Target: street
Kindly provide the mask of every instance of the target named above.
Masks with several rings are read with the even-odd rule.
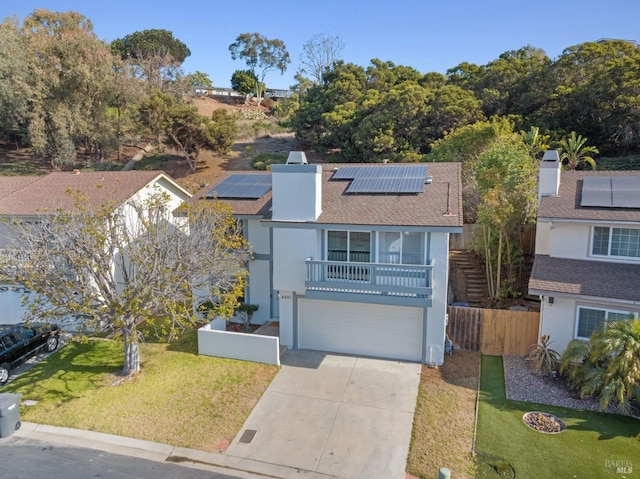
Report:
[[[12,436],[0,440],[0,476],[4,479],[35,479],[55,477],[63,477],[67,479],[86,479],[90,478],[113,479],[176,479],[180,478],[197,479],[248,479],[256,476],[238,471],[232,475],[213,472],[213,467],[193,464],[193,467],[169,463],[165,463],[88,449],[56,445],[48,442]]]

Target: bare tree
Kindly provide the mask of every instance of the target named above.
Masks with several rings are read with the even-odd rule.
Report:
[[[193,291],[208,292],[211,303],[217,306],[216,314],[230,317],[236,305],[245,273],[245,265],[250,253],[237,222],[221,203],[206,201],[193,206],[182,205],[180,218],[174,215],[167,195],[157,192],[143,199],[129,201],[123,205],[104,204],[97,212],[90,208],[81,194],[76,192],[76,206],[71,212],[59,211],[41,218],[39,222],[15,224],[17,239],[2,267],[4,278],[22,284],[35,293],[29,304],[33,319],[69,318],[74,316],[86,318],[86,326],[107,325],[121,333],[124,344],[124,373],[138,372],[140,368],[138,343],[145,338],[139,325],[146,324],[169,340],[196,321],[193,311]]]
[[[344,42],[337,36],[333,37],[323,33],[315,35],[303,45],[303,51],[300,56],[300,61],[301,65],[300,72],[308,74],[315,83],[321,83],[323,73],[333,65],[337,61],[341,59],[341,55],[344,48]]]

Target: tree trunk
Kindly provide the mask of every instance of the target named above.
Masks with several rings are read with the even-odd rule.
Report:
[[[134,342],[130,341],[124,343],[125,361],[123,372],[126,375],[140,371],[140,363],[139,344]]]
[[[124,362],[123,375],[129,375],[140,371],[140,363],[139,344],[132,339],[131,332],[128,328],[124,327],[122,330],[124,342]]]
[[[495,294],[497,300],[500,294],[501,280],[501,263],[502,251],[503,233],[500,229],[499,238],[498,250],[497,265],[497,272]]]

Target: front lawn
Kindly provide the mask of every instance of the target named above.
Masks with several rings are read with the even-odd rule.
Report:
[[[495,469],[508,470],[509,465],[518,478],[587,478],[599,479],[606,477],[640,477],[640,421],[629,417],[617,415],[570,409],[531,403],[506,400],[502,358],[498,356],[482,356],[480,395],[477,426],[476,449],[478,456],[479,478],[510,477],[507,473],[499,475]],[[567,429],[559,434],[545,434],[531,430],[522,422],[522,416],[529,411],[541,411],[553,414],[565,422]],[[626,468],[626,472],[618,467]]]
[[[101,340],[90,341],[86,344],[71,343],[3,387],[0,392],[17,392],[22,394],[21,400],[39,401],[35,406],[21,407],[21,420],[113,434],[211,452],[225,448],[239,430],[277,371],[274,366],[197,355],[197,331],[190,331],[181,340],[170,344],[141,344],[142,371],[137,376],[124,379],[119,375],[123,364],[123,348],[121,342]]]

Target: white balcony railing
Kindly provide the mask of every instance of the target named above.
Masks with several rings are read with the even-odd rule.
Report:
[[[307,275],[305,284],[307,292],[339,294],[386,296],[396,298],[430,299],[432,292],[432,265],[411,265],[380,263],[370,263],[327,261],[306,259]]]

